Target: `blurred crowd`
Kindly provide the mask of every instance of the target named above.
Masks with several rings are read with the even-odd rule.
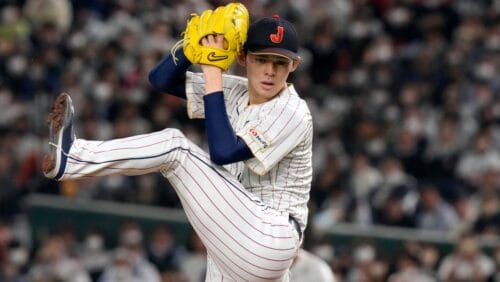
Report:
[[[117,241],[114,246],[110,246],[101,230],[94,228],[90,229],[80,238],[72,225],[62,225],[48,235],[43,241],[39,242],[35,252],[31,255],[29,250],[23,244],[16,240],[13,232],[5,225],[0,225],[0,281],[11,282],[23,281],[34,282],[89,282],[93,281],[108,282],[157,282],[164,281],[175,282],[204,281],[206,262],[206,249],[194,232],[186,247],[176,243],[175,238],[167,226],[161,224],[155,225],[147,235],[135,221],[128,221],[121,224],[116,233]],[[2,257],[3,246],[8,249],[7,256]]]
[[[410,281],[408,277],[422,276],[421,281],[500,281],[500,247],[487,253],[477,246],[478,242],[498,239],[500,230],[500,0],[248,0],[243,2],[249,9],[252,19],[277,13],[295,24],[302,38],[300,53],[304,61],[290,79],[311,108],[315,128],[313,181],[310,204],[310,226],[333,230],[338,222],[348,222],[363,226],[384,225],[448,232],[459,237],[453,254],[442,256],[435,246],[408,242],[397,256],[390,259],[379,256],[377,246],[366,243],[344,252],[318,240],[304,246],[326,261],[336,273],[339,281]],[[159,173],[137,177],[115,176],[57,183],[42,177],[40,166],[48,135],[45,119],[53,98],[62,91],[70,93],[76,108],[77,135],[83,138],[100,140],[130,136],[170,127],[179,128],[193,141],[206,148],[203,122],[188,120],[183,100],[153,91],[147,80],[147,73],[179,39],[189,14],[228,2],[216,0],[80,0],[3,0],[0,6],[0,281],[24,281],[3,279],[16,272],[44,278],[44,263],[55,261],[74,265],[60,267],[82,274],[83,280],[97,277],[88,263],[98,264],[103,281],[114,281],[105,265],[111,268],[129,263],[135,249],[125,245],[110,252],[96,234],[77,240],[56,231],[43,242],[32,242],[24,236],[29,228],[20,219],[27,211],[22,199],[33,192],[178,208],[180,203],[166,180]],[[154,257],[139,256],[131,260],[144,266],[145,272],[160,276]],[[196,265],[197,259],[180,248],[174,259]],[[156,232],[144,237],[137,232],[142,245],[153,244]],[[104,253],[100,264],[92,256],[92,248],[98,246]],[[181,262],[167,268],[167,274],[181,275]],[[239,75],[242,70],[236,65],[230,71]],[[136,252],[145,255],[155,250]]]

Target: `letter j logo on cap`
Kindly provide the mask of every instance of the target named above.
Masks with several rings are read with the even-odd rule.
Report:
[[[277,29],[277,33],[271,34],[270,33],[270,38],[272,42],[277,44],[282,42],[283,38],[283,34],[284,30],[283,26],[278,26]]]

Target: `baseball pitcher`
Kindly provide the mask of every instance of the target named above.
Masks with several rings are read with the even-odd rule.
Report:
[[[73,106],[70,96],[64,93],[58,96],[48,117],[51,149],[44,158],[43,171],[47,177],[59,180],[116,174],[133,175],[160,172],[172,184],[193,227],[207,248],[208,255],[206,281],[288,281],[290,266],[297,254],[307,222],[307,206],[312,175],[312,140],[313,132],[311,115],[307,106],[287,79],[301,61],[297,53],[299,45],[297,33],[291,23],[277,16],[259,19],[250,25],[247,9],[241,3],[232,3],[213,10],[206,10],[201,15],[193,14],[188,21],[182,40],[149,74],[149,80],[158,91],[185,98],[189,118],[204,118],[210,153],[205,152],[185,137],[181,131],[171,128],[148,134],[106,141],[94,141],[78,139],[73,132]],[[235,60],[246,68],[246,78],[224,73]],[[186,70],[193,64],[200,64],[203,73],[193,73]]]

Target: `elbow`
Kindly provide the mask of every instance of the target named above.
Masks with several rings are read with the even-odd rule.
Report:
[[[167,87],[166,88],[165,78],[161,79],[159,74],[158,73],[156,68],[154,68],[154,69],[150,71],[148,75],[148,79],[151,85],[157,90],[161,92],[163,92],[165,91]]]
[[[211,158],[212,162],[216,164],[217,165],[222,166],[228,164],[227,162],[226,162],[222,159],[215,158]]]
[[[218,165],[225,165],[231,163],[231,157],[226,153],[210,151],[210,158],[212,162]]]

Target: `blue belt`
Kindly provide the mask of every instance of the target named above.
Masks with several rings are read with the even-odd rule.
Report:
[[[300,225],[296,219],[290,215],[289,218],[289,222],[293,225],[297,232],[299,236],[299,242],[302,238],[302,232],[300,226]]]

